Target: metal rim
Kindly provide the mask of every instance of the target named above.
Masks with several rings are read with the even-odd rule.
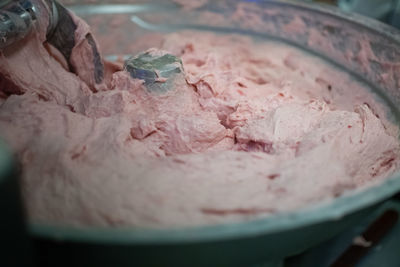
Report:
[[[4,181],[5,178],[9,172],[12,167],[12,162],[11,155],[9,151],[5,146],[3,142],[0,141],[0,183]]]
[[[381,186],[374,186],[365,191],[355,193],[351,193],[338,198],[331,202],[327,201],[322,204],[316,205],[292,212],[279,214],[260,219],[243,222],[224,224],[209,226],[174,229],[145,229],[124,227],[120,228],[93,227],[89,228],[77,228],[66,226],[58,226],[39,224],[30,224],[30,231],[37,237],[51,238],[62,241],[69,241],[93,243],[132,244],[161,244],[184,243],[200,242],[235,239],[246,237],[256,236],[296,229],[323,222],[339,220],[346,215],[377,203],[386,199],[392,196],[398,192],[400,188],[400,174],[387,179]]]
[[[300,228],[323,222],[339,220],[344,216],[385,200],[400,191],[400,173],[397,173],[378,185],[374,185],[366,190],[360,189],[344,195],[331,201],[326,201],[318,205],[312,205],[296,211],[274,215],[264,218],[250,221],[209,226],[159,230],[127,227],[121,228],[94,227],[84,228],[67,227],[39,224],[30,224],[30,230],[36,237],[45,238],[51,238],[62,241],[68,241],[94,243],[125,244],[164,244],[200,242],[235,239],[281,232]],[[362,26],[385,37],[400,43],[400,31],[378,21],[355,14],[343,12],[336,8],[325,5],[320,5],[304,3],[296,3],[287,1],[272,0],[268,2],[307,10],[337,17],[348,22]],[[108,10],[110,6],[114,6],[114,10],[129,10],[122,13],[131,13],[148,11],[143,5],[99,5],[94,8],[102,12]],[[82,9],[91,9],[91,14],[95,11],[93,6],[74,6],[72,10]]]

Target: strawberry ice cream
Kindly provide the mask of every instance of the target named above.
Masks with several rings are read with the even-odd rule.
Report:
[[[184,73],[167,92],[153,92],[147,89],[143,80],[133,78],[120,65],[105,63],[105,81],[100,85],[94,86],[86,74],[78,75],[70,72],[42,45],[44,36],[39,33],[30,37],[29,41],[17,51],[5,51],[0,54],[1,87],[0,92],[0,135],[16,153],[22,165],[22,190],[31,222],[88,226],[127,226],[161,228],[205,225],[246,220],[294,210],[325,201],[381,181],[398,169],[400,148],[398,138],[398,129],[388,118],[389,112],[367,87],[328,63],[288,45],[232,35],[218,35],[201,32],[182,32],[167,35],[159,49],[182,59]],[[74,61],[77,66],[87,61],[81,45],[76,51]],[[87,30],[82,23],[77,31]]]

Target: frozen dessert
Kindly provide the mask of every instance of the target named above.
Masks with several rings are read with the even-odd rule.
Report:
[[[149,91],[144,80],[134,78],[121,64],[104,62],[104,80],[98,83],[91,78],[93,68],[85,41],[74,47],[75,73],[43,43],[46,36],[38,30],[22,46],[0,53],[0,135],[15,152],[22,165],[23,196],[32,222],[86,226],[127,226],[160,228],[205,225],[246,220],[299,209],[309,205],[328,201],[341,195],[382,181],[398,169],[400,148],[398,138],[398,129],[388,118],[388,110],[366,86],[330,64],[299,49],[280,43],[239,36],[196,32],[180,32],[166,35],[160,47],[154,48],[148,53],[171,54],[181,58],[183,75],[174,80],[169,91]],[[76,17],[79,26],[75,36],[88,36],[88,27]]]

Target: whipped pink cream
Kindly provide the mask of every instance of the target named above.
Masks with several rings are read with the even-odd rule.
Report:
[[[195,32],[182,32],[166,36],[160,49],[181,57],[186,79],[177,81],[171,90],[163,94],[147,92],[142,80],[133,79],[118,66],[106,65],[106,81],[94,90],[83,68],[80,75],[72,74],[44,48],[42,35],[35,36],[17,53],[1,53],[0,58],[0,70],[2,77],[0,108],[0,135],[16,153],[23,167],[22,183],[24,199],[32,222],[98,226],[130,226],[163,228],[214,224],[246,220],[298,209],[335,198],[344,193],[381,181],[398,169],[400,148],[398,138],[398,128],[387,119],[388,111],[365,86],[355,81],[352,77],[321,60],[295,48],[279,43],[252,40],[244,37]],[[74,59],[75,65],[85,61],[86,55],[77,48]],[[84,24],[78,30],[87,31]]]

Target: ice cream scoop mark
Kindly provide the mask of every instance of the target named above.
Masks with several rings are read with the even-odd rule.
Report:
[[[243,91],[239,90],[236,91],[242,96],[244,96],[245,95]]]
[[[298,68],[297,64],[293,61],[289,59],[291,58],[289,58],[288,57],[284,59],[283,62],[286,67],[293,71],[297,70]]]
[[[236,135],[235,135],[233,139],[234,139],[234,144],[237,144],[238,142]]]
[[[244,146],[241,146],[242,150],[247,151],[260,151],[269,154],[273,153],[272,143],[267,143],[250,140],[250,141],[244,144]]]
[[[45,102],[49,101],[49,99],[45,96],[41,94],[38,94],[38,99]]]
[[[393,162],[395,159],[396,158],[391,158],[387,160],[382,162],[380,165],[382,167],[388,166],[389,168],[391,167]]]
[[[362,103],[367,106],[370,111],[379,119],[380,117],[372,107],[366,102]],[[382,125],[385,127],[383,124]]]
[[[256,58],[249,58],[248,61],[249,62],[253,64],[254,65],[256,65],[266,67],[273,67],[275,66],[272,62],[265,58],[260,59]]]
[[[190,53],[194,52],[194,47],[192,43],[187,43],[189,44],[186,44],[183,50],[182,50],[183,52],[182,53],[188,52]]]
[[[86,150],[86,145],[84,145],[79,152],[74,153],[71,157],[72,160],[74,160],[83,155]]]
[[[299,149],[300,143],[302,142],[298,141],[296,143],[289,146],[290,148],[295,150],[295,153],[297,153]]]
[[[380,164],[380,168],[371,167],[373,168],[370,170],[374,171],[371,175],[372,177],[376,177],[379,173],[382,173],[382,171],[386,171],[390,169],[393,165],[394,162],[396,158],[392,157],[388,159],[381,162]],[[389,152],[390,154],[390,151]]]
[[[260,85],[264,85],[269,83],[269,81],[264,79],[265,78],[259,77],[255,79],[253,78],[254,79],[249,78],[249,80],[251,80],[257,84]]]
[[[243,88],[247,88],[247,86],[240,82],[237,82],[237,84],[238,86]]]
[[[353,184],[346,184],[340,183],[333,186],[332,191],[334,197],[338,197],[342,195],[344,192],[355,188],[355,185]]]
[[[189,65],[190,64],[197,66],[195,67],[200,67],[204,66],[206,62],[204,60],[196,59],[189,59],[185,61],[185,64]]]
[[[122,225],[124,223],[123,219],[117,218],[112,216],[112,215],[104,213],[105,212],[99,212],[99,214],[109,225],[113,226]]]
[[[331,101],[324,97],[323,96],[323,101],[324,99],[325,103],[329,105],[331,102]]]
[[[66,106],[71,112],[75,113],[76,112],[73,106],[68,104]]]
[[[271,174],[267,176],[269,179],[274,180],[276,178],[280,177],[280,174]]]
[[[173,162],[183,164],[185,163],[185,161],[181,159],[175,158],[174,157]]]
[[[254,215],[262,213],[274,213],[275,211],[274,209],[268,208],[246,208],[226,209],[222,209],[206,208],[202,208],[201,211],[202,213],[210,215],[224,216],[229,215]]]
[[[16,95],[20,95],[24,94],[25,90],[16,85],[10,78],[0,73],[0,91],[4,93],[7,96],[14,94]]]
[[[139,130],[139,133],[137,128],[131,128],[130,130],[130,134],[132,138],[138,140],[142,140],[149,137],[157,132],[156,130],[151,131],[147,133],[142,132],[144,131]]]
[[[330,86],[331,86],[325,79],[318,77],[316,79],[315,77],[315,82],[320,85],[322,86],[326,86],[328,89],[328,91]]]

